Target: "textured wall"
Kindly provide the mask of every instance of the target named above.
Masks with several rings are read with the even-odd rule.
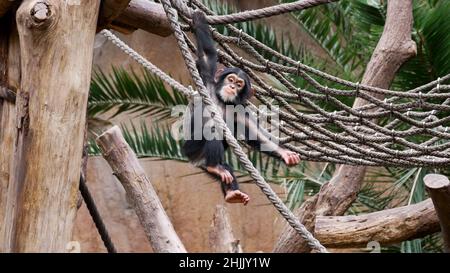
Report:
[[[189,164],[171,161],[143,159],[141,162],[152,182],[165,209],[182,241],[190,252],[209,252],[208,234],[216,205],[224,203],[218,183],[214,181],[194,167]],[[151,249],[141,226],[133,210],[128,202],[123,188],[116,178],[112,175],[112,171],[106,161],[100,157],[89,158],[88,169],[88,185],[110,232],[119,252],[149,252]],[[242,183],[242,190],[248,193],[252,198],[251,203],[247,206],[235,204],[227,204],[233,230],[236,238],[240,239],[245,252],[262,251],[266,252],[270,251],[284,221],[278,216],[278,212],[271,206],[265,197],[254,184]],[[87,210],[83,203],[78,213],[74,233],[73,240],[81,242],[81,252],[105,252],[104,247]],[[281,187],[274,187],[275,191],[282,195],[283,191]]]

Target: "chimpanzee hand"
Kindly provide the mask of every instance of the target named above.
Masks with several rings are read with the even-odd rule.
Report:
[[[202,11],[198,11],[198,10],[194,12],[192,16],[192,21],[194,26],[205,25],[207,24],[207,21],[205,15]]]
[[[282,151],[281,149],[280,155],[284,161],[286,165],[291,166],[297,165],[300,161],[300,155],[297,153],[289,150],[283,149]]]

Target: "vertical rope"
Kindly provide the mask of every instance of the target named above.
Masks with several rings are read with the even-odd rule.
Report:
[[[80,175],[80,180],[79,189],[91,216],[99,233],[104,244],[109,254],[110,253],[118,253],[110,237],[105,225],[93,199],[85,182],[83,175]]]

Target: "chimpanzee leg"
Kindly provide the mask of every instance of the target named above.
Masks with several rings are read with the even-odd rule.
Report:
[[[225,183],[222,182],[221,185],[222,191],[225,197],[227,191],[230,190],[238,190],[239,188],[239,186],[236,178],[234,174],[233,170],[228,164],[224,163],[223,162],[222,167],[227,170],[228,170],[233,177],[233,179],[232,183],[229,184]]]

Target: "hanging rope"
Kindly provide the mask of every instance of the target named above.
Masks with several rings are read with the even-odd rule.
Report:
[[[85,180],[83,175],[81,173],[80,180],[79,189],[86,205],[91,216],[100,235],[105,247],[109,253],[118,253],[110,237],[105,225],[99,212],[86,184]]]

